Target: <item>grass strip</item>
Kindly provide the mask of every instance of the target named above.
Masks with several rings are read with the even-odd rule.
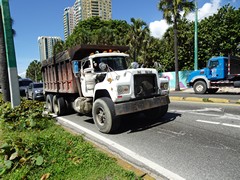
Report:
[[[66,131],[60,126],[56,124],[53,119],[41,117],[38,113],[42,112],[42,104],[25,101],[18,110],[13,110],[5,103],[0,106],[1,119],[0,122],[0,179],[15,179],[13,180],[22,179],[66,179],[77,180],[82,179],[95,180],[142,179],[136,176],[132,171],[125,170],[117,164],[116,159],[108,156],[95,148],[80,135],[74,135]]]

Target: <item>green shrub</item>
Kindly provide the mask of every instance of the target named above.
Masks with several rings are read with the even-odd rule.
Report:
[[[1,100],[0,109],[0,175],[0,179],[71,179],[75,180],[82,179],[108,179],[123,180],[121,179],[132,180],[141,179],[134,174],[133,172],[124,170],[119,166],[117,165],[116,160],[97,150],[80,136],[73,135],[66,131],[60,126],[56,125],[53,119],[49,117],[43,117],[42,114],[44,107],[43,103],[36,101],[22,100],[21,105],[12,109],[9,103],[3,103]]]

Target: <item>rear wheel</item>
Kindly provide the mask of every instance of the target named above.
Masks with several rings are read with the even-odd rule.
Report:
[[[93,105],[93,109],[92,112],[94,121],[96,125],[99,130],[100,131],[104,133],[111,133],[115,131],[119,128],[120,124],[120,117],[116,116],[115,113],[114,104],[110,98],[104,97],[105,98],[100,98],[95,101]]]
[[[59,97],[56,95],[54,95],[53,98],[53,108],[54,114],[58,115],[59,116],[64,115],[66,111],[66,106],[65,101],[63,97]]]
[[[196,82],[195,82],[193,86],[194,90],[195,93],[198,94],[205,94],[207,90],[207,87],[205,82],[203,81],[198,81]]]
[[[47,111],[52,112],[53,112],[53,95],[51,94],[47,94],[46,99],[46,105]]]

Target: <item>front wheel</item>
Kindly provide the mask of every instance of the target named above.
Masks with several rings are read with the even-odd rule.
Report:
[[[119,117],[115,115],[115,111],[114,104],[110,98],[105,97],[97,99],[95,102],[94,101],[92,112],[94,121],[96,125],[99,130],[100,131],[104,133],[111,133],[115,131],[119,128],[120,124],[120,119]]]
[[[205,82],[203,81],[198,81],[196,82],[195,82],[193,86],[194,90],[195,93],[198,94],[205,94],[207,90],[207,86]]]

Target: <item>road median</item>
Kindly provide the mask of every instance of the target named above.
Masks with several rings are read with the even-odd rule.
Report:
[[[185,101],[200,102],[205,102],[220,103],[225,103],[240,104],[240,99],[235,101],[230,101],[229,99],[221,98],[206,98],[190,97],[184,97],[174,96],[170,96],[170,100],[173,101]]]

